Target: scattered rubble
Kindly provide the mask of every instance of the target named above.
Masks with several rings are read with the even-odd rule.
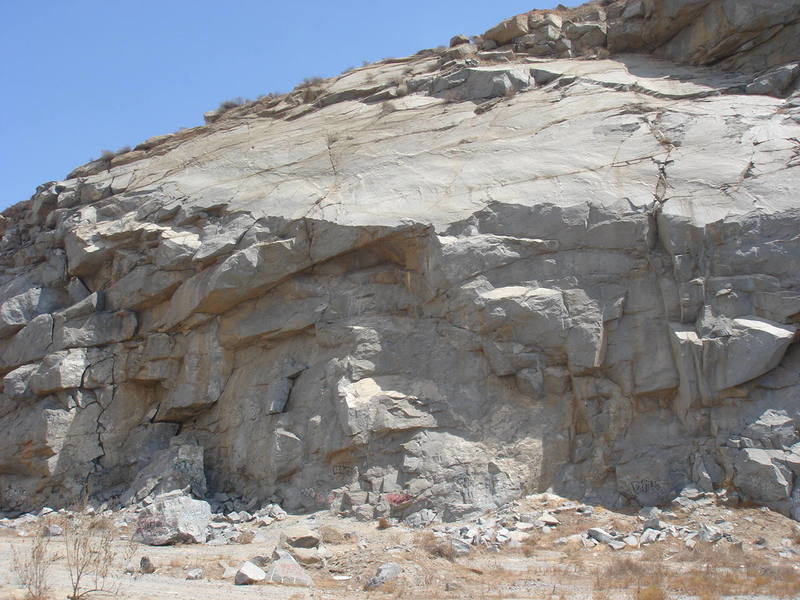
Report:
[[[503,557],[504,564],[520,556],[538,560],[555,551],[592,561],[604,560],[603,548],[619,556],[653,550],[679,555],[713,547],[720,552],[756,553],[760,560],[794,560],[800,553],[796,540],[800,529],[773,511],[728,507],[729,494],[689,491],[675,499],[692,497],[688,508],[677,502],[665,507],[647,507],[623,513],[570,501],[550,493],[531,495],[455,523],[444,523],[428,514],[420,519],[430,523],[411,527],[394,518],[389,528],[379,528],[376,520],[367,525],[351,517],[338,517],[329,511],[306,516],[288,515],[263,527],[256,515],[279,514],[273,505],[246,514],[216,513],[209,517],[206,547],[218,546],[213,533],[221,527],[239,527],[243,533],[268,532],[274,551],[236,562],[222,561],[212,569],[188,559],[191,545],[179,550],[188,557],[180,572],[173,564],[157,569],[162,576],[178,576],[187,581],[224,581],[241,587],[267,584],[314,588],[319,586],[308,570],[337,585],[355,586],[347,589],[379,590],[394,579],[410,586],[422,557],[468,566],[482,563],[490,556]],[[73,513],[64,510],[41,515],[25,514],[0,520],[0,528],[32,536],[38,531],[46,536],[48,519],[70,519]],[[139,531],[142,513],[150,518],[154,506],[163,506],[166,500],[180,498],[193,500],[174,493],[156,497],[151,505],[101,513],[120,526],[120,531]],[[125,572],[134,575],[156,573],[154,561],[146,555],[125,565]],[[250,546],[229,540],[224,547],[245,549]],[[192,503],[172,503],[186,508],[193,515]],[[778,535],[767,538],[764,523]],[[456,591],[455,582],[446,582],[447,590]],[[419,535],[430,536],[430,542],[422,542]]]

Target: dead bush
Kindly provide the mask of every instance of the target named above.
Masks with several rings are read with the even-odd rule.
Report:
[[[132,148],[127,145],[120,148],[116,151],[105,149],[101,150],[101,154],[99,160],[108,163],[117,156],[131,152]]]
[[[113,545],[114,535],[114,527],[107,518],[80,514],[64,522],[65,555],[70,579],[71,593],[68,597],[69,600],[79,600],[95,593],[117,593],[118,584],[111,571],[116,555]]]
[[[232,99],[221,102],[218,107],[217,110],[218,113],[223,113],[248,103],[249,101],[242,97],[237,97]]]
[[[309,86],[299,86],[296,90],[300,91],[302,100],[302,102],[306,104],[310,104],[317,100],[323,93],[323,88],[318,85],[313,85]]]
[[[306,78],[301,82],[296,85],[294,89],[297,90],[313,87],[319,86],[324,80],[320,76],[315,76]]]
[[[12,569],[26,590],[26,599],[31,600],[46,600],[49,596],[49,580],[48,573],[51,565],[58,557],[49,550],[50,538],[45,527],[40,527],[31,541],[30,547],[20,552],[16,548],[12,548]]]

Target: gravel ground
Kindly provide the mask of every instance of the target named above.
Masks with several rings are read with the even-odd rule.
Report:
[[[615,551],[603,544],[587,549],[570,536],[596,526],[619,531],[633,531],[643,523],[639,516],[596,508],[591,516],[568,510],[556,513],[561,524],[548,531],[534,531],[522,544],[507,544],[498,552],[477,548],[465,556],[449,559],[432,548],[433,531],[445,527],[440,524],[417,530],[398,525],[381,531],[375,523],[364,523],[324,513],[290,517],[256,530],[256,538],[251,544],[188,545],[164,547],[132,546],[124,537],[130,536],[130,528],[123,528],[114,546],[118,553],[112,572],[119,589],[118,598],[136,600],[164,598],[213,599],[232,598],[346,600],[362,598],[465,598],[612,600],[625,598],[653,600],[701,598],[705,600],[721,598],[744,600],[800,597],[800,575],[796,567],[800,549],[797,524],[781,515],[761,509],[735,509],[710,504],[687,511],[667,512],[666,522],[690,527],[703,523],[729,523],[738,542],[724,541],[689,549],[681,539],[673,538],[645,547]],[[254,556],[270,556],[286,526],[302,524],[314,529],[329,528],[322,538],[331,555],[322,566],[307,567],[315,586],[308,588],[270,584],[237,586],[223,576],[225,564],[236,568]],[[32,545],[32,537],[20,535],[23,529],[0,528],[0,599],[22,599],[25,595],[13,570],[13,552],[24,554]],[[66,566],[63,537],[53,537],[49,549],[58,556],[50,568],[51,599],[65,598],[69,592],[69,576]],[[403,566],[402,576],[371,592],[362,591],[365,583],[385,562],[396,562]],[[521,513],[542,508],[555,511],[569,502],[552,496],[541,495],[519,502],[513,509]],[[125,574],[125,564],[131,555],[135,565],[146,554],[157,568],[155,574]],[[204,579],[187,582],[186,573],[193,568],[203,568]],[[642,595],[652,586],[667,595]],[[722,596],[727,589],[740,595]]]

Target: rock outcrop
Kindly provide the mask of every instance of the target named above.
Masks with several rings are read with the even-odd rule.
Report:
[[[386,61],[210,116],[206,126],[145,141],[132,152],[77,168],[67,180],[41,185],[32,198],[3,212],[0,267],[0,509],[10,511],[68,504],[85,496],[98,501],[138,502],[173,489],[244,499],[242,509],[277,501],[290,511],[329,508],[368,519],[432,510],[447,521],[546,488],[587,503],[652,505],[670,500],[689,485],[704,491],[731,485],[731,492],[789,514],[800,514],[800,350],[796,343],[800,311],[800,169],[800,97],[797,92],[798,2],[664,1],[628,0],[518,16],[472,41],[458,36],[453,47]]]

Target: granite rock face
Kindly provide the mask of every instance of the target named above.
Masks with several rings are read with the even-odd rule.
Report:
[[[280,501],[287,510],[331,509],[368,519],[435,509],[446,521],[548,487],[564,496],[615,506],[667,502],[689,484],[705,491],[731,484],[742,498],[800,514],[800,350],[796,343],[800,309],[800,101],[788,66],[772,86],[751,87],[799,58],[789,34],[797,15],[797,2],[769,2],[749,17],[741,2],[628,2],[516,18],[454,55],[429,51],[364,67],[323,82],[214,115],[204,127],[148,140],[127,154],[85,165],[3,213],[0,273],[0,510],[66,505],[85,495],[103,501],[139,502],[149,495],[187,488],[198,497],[229,494],[255,502]]]

